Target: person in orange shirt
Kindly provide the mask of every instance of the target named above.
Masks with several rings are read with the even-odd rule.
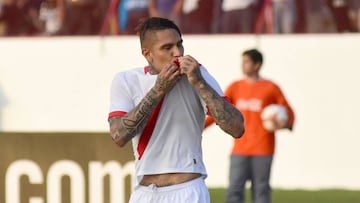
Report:
[[[246,180],[251,180],[252,200],[253,203],[271,203],[271,188],[269,183],[271,167],[275,148],[275,133],[267,131],[263,126],[261,118],[261,113],[264,108],[271,104],[278,104],[282,105],[287,109],[288,117],[288,122],[282,126],[276,126],[276,130],[285,128],[292,130],[294,122],[294,113],[281,90],[275,83],[260,76],[259,72],[263,62],[263,58],[262,53],[255,49],[251,49],[243,52],[242,57],[242,71],[245,78],[232,82],[225,92],[225,96],[243,113],[244,117],[245,132],[241,139],[234,139],[234,143],[231,155],[230,164],[230,174],[229,185],[226,196],[226,203],[244,203],[244,191]],[[205,124],[205,128],[215,122],[208,116]]]

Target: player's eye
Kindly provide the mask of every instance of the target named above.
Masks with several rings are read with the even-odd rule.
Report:
[[[172,46],[168,45],[169,46],[164,46],[164,49],[169,50],[170,50]]]

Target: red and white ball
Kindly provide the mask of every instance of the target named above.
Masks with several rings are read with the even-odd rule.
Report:
[[[286,109],[284,106],[276,104],[270,104],[264,108],[261,114],[261,118],[262,120],[263,126],[266,130],[271,132],[275,131],[278,127],[279,126],[284,126],[287,124],[288,120],[288,114]]]

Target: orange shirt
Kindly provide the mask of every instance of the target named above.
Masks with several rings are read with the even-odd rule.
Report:
[[[278,86],[269,80],[261,79],[255,82],[251,82],[243,79],[234,82],[226,89],[225,94],[236,107],[243,113],[245,125],[245,134],[239,139],[234,139],[234,145],[232,151],[233,154],[250,155],[271,155],[274,153],[275,145],[275,137],[273,132],[269,132],[264,129],[262,123],[260,116],[263,108],[270,104],[280,104],[286,107],[289,115],[289,126],[292,126],[294,121],[294,115],[293,111],[286,100],[282,92]]]

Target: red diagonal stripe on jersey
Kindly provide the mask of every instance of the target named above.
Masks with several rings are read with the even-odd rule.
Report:
[[[137,147],[138,155],[139,155],[138,160],[140,160],[148,144],[151,137],[160,111],[164,98],[162,98],[162,99],[154,110],[150,116],[148,121],[140,137],[139,142]]]

